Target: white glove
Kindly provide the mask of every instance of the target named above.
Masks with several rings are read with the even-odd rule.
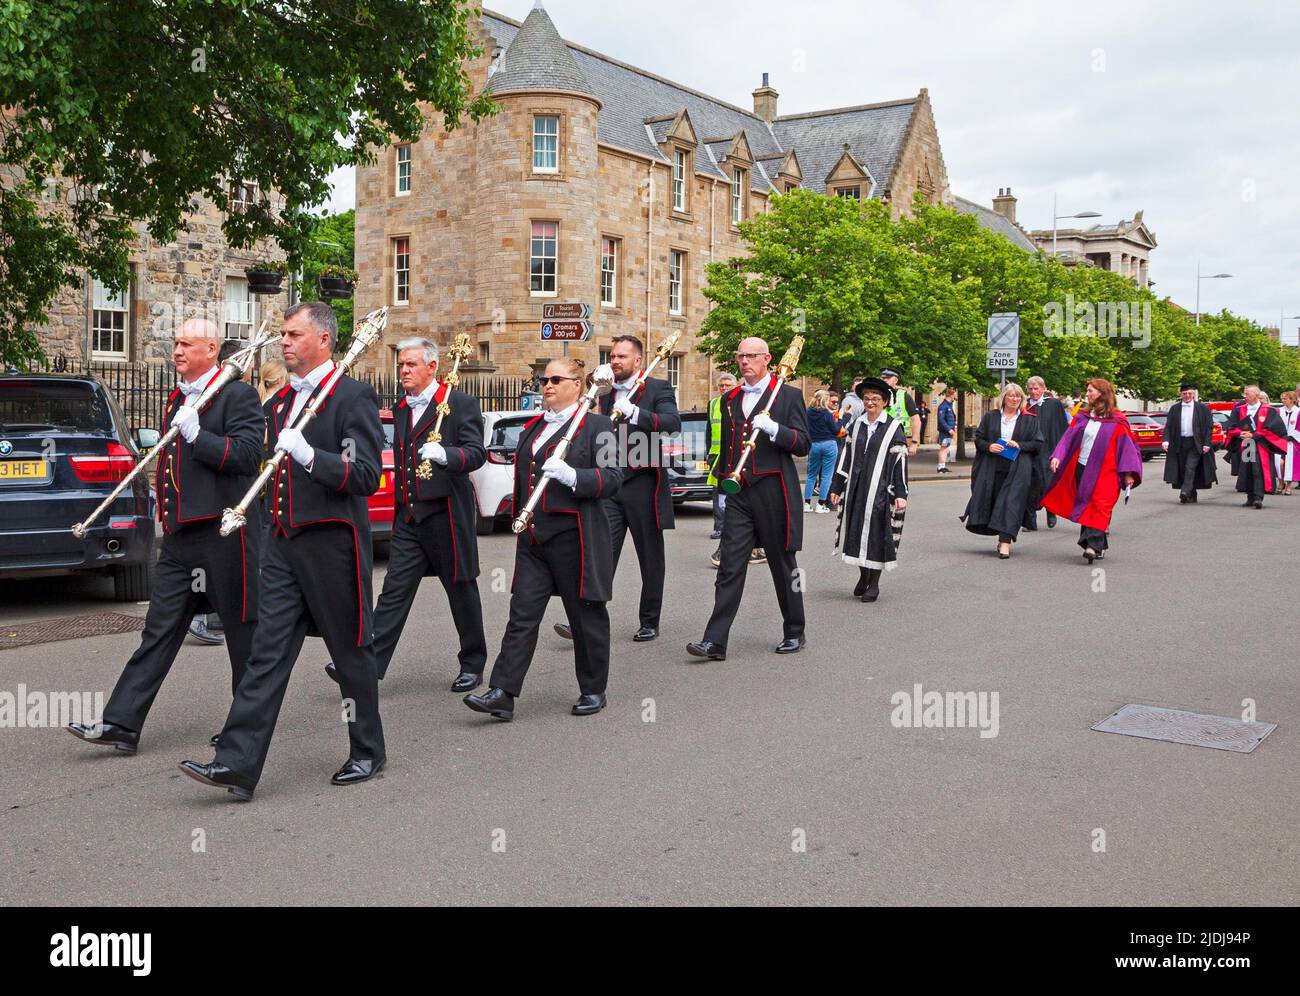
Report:
[[[200,427],[198,411],[193,407],[183,406],[178,410],[173,418],[173,425],[179,429],[181,435],[186,443],[193,443],[197,437]]]
[[[309,470],[314,460],[314,450],[305,440],[300,430],[292,427],[287,427],[279,432],[275,449],[286,452],[298,463]]]
[[[1161,444],[1163,450],[1168,451],[1169,447],[1169,443],[1166,441]]]
[[[778,423],[774,420],[768,414],[760,412],[753,417],[752,423],[753,427],[767,433],[774,442],[777,433],[780,427]]]
[[[446,465],[447,461],[447,456],[444,448],[440,443],[434,442],[426,443],[419,449],[419,454],[422,459],[427,459],[440,465]]]
[[[576,486],[577,478],[576,470],[559,458],[552,456],[543,465],[543,477],[554,479],[573,490]]]
[[[625,420],[629,422],[635,422],[639,414],[639,410],[637,406],[630,402],[626,396],[620,396],[614,403],[613,407],[615,411],[621,412]]]

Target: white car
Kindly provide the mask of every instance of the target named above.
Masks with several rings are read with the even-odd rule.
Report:
[[[493,532],[499,520],[506,529],[513,514],[514,457],[521,429],[528,422],[538,416],[538,411],[513,410],[483,412],[484,437],[487,459],[483,465],[469,475],[475,490],[477,505],[477,533],[485,536]]]

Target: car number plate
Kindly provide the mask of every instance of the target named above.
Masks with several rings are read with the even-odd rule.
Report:
[[[46,476],[46,464],[44,460],[14,460],[0,461],[0,481],[21,479],[25,480],[34,479],[43,480]]]
[[[708,461],[696,461],[696,467],[697,471],[709,471],[709,465]]]

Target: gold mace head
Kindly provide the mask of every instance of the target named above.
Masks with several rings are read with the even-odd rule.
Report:
[[[663,341],[656,351],[658,356],[665,359],[669,357],[674,349],[682,334],[682,330],[678,329]]]
[[[462,359],[466,359],[470,356],[472,349],[472,345],[468,333],[460,333],[454,339],[451,348],[449,352],[455,357]]]
[[[791,377],[799,361],[805,340],[803,336],[797,335],[792,338],[790,345],[778,364],[778,375],[787,379]]]

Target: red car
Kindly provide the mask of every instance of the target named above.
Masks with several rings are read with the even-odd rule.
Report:
[[[1230,412],[1216,410],[1211,408],[1212,424],[1211,449],[1217,451],[1223,448],[1226,440],[1224,427]],[[1167,420],[1168,412],[1151,412],[1146,414],[1157,421],[1163,431]]]
[[[394,488],[395,477],[394,472],[393,437],[394,431],[392,410],[381,408],[380,413],[385,439],[385,447],[382,452],[382,467],[378,488],[368,499],[369,518],[373,542],[385,541],[391,535],[395,511]]]
[[[1124,412],[1144,462],[1163,453],[1162,441],[1163,437],[1163,424],[1149,413],[1133,412]]]

